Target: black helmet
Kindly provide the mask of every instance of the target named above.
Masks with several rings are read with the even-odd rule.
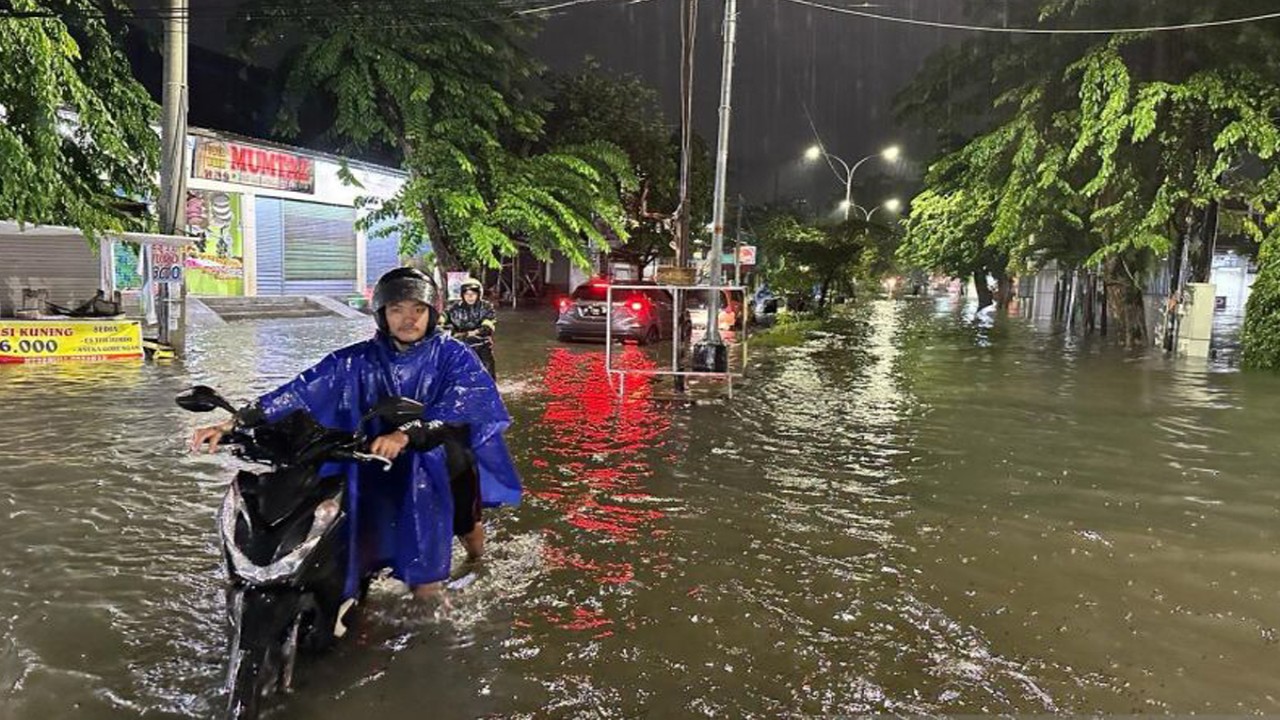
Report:
[[[381,277],[375,286],[372,297],[372,308],[378,328],[383,334],[390,334],[385,316],[385,308],[389,305],[402,301],[411,300],[426,304],[430,309],[429,332],[435,331],[438,320],[438,312],[435,301],[437,295],[435,283],[425,274],[415,268],[397,268],[386,273]]]

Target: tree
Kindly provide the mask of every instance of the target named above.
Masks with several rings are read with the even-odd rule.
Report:
[[[758,233],[766,263],[761,269],[775,290],[786,293],[810,293],[815,287],[819,289],[818,310],[825,309],[830,292],[841,285],[851,286],[854,280],[872,280],[881,276],[891,267],[894,254],[894,233],[888,226],[852,219],[833,226],[818,226],[803,219],[798,213],[774,210],[761,220]]]
[[[1280,368],[1280,237],[1272,234],[1263,245],[1259,257],[1259,275],[1252,288],[1246,315],[1243,335],[1244,363],[1247,367],[1271,369]],[[1272,217],[1271,224],[1280,223],[1280,218]]]
[[[604,141],[622,148],[630,159],[638,180],[636,188],[624,197],[630,237],[626,244],[614,250],[614,255],[626,258],[639,268],[646,267],[657,258],[673,254],[675,212],[679,201],[680,138],[672,133],[662,114],[656,92],[634,75],[613,76],[603,72],[598,63],[588,60],[578,72],[551,78],[549,104],[543,145],[548,149]],[[713,169],[707,146],[695,137],[692,171],[692,214],[694,218],[709,217],[712,198]]]
[[[590,246],[605,247],[607,234],[627,237],[620,192],[635,184],[629,161],[620,149],[603,141],[533,152],[543,130],[542,106],[529,96],[529,86],[540,70],[520,45],[534,29],[501,0],[371,0],[352,12],[333,13],[331,4],[313,0],[284,4],[262,0],[250,6],[245,22],[250,46],[265,46],[284,36],[294,39],[285,67],[285,104],[281,129],[297,132],[300,110],[308,99],[321,98],[334,107],[330,134],[357,149],[381,144],[398,151],[409,177],[402,190],[366,219],[401,233],[407,252],[429,244],[435,256],[439,283],[447,270],[486,265],[495,268],[522,243],[543,260],[558,250],[580,266],[588,264]]]
[[[120,23],[103,18],[117,9],[110,3],[87,0],[44,1],[18,0],[9,4],[15,17],[0,16],[0,145],[0,218],[26,223],[64,225],[79,228],[91,238],[102,232],[144,229],[148,221],[129,212],[127,199],[140,200],[152,197],[159,156],[159,139],[151,125],[158,117],[158,109],[137,81],[114,39],[122,30]]]
[[[1108,308],[1127,344],[1140,344],[1147,338],[1143,300],[1146,279],[1161,260],[1173,256],[1175,281],[1208,280],[1209,253],[1220,207],[1230,205],[1267,210],[1280,203],[1280,177],[1272,160],[1280,145],[1275,119],[1280,116],[1280,85],[1276,75],[1280,33],[1274,23],[1204,29],[1179,35],[1140,33],[1118,35],[980,39],[944,53],[904,96],[903,114],[939,124],[950,138],[965,137],[931,171],[925,192],[915,204],[906,243],[917,258],[941,260],[938,249],[954,249],[958,236],[974,230],[981,246],[1005,252],[1016,270],[1055,260],[1067,267],[1097,268],[1104,279]],[[1222,0],[1195,4],[1172,4],[1149,0],[1120,4],[1091,0],[1050,0],[1014,7],[1010,24],[1052,23],[1058,26],[1128,26],[1219,19],[1262,9],[1263,2]],[[1275,224],[1248,220],[1247,231],[1259,239],[1275,232]],[[953,81],[961,87],[955,104],[945,105],[946,87]],[[981,219],[964,210],[982,205]]]
[[[980,310],[994,302],[986,280],[989,274],[1004,275],[1009,264],[1008,252],[987,244],[986,240],[993,231],[991,217],[998,198],[996,185],[989,176],[985,182],[971,175],[981,171],[981,166],[973,164],[963,157],[952,156],[933,166],[926,177],[927,189],[914,200],[912,213],[907,224],[907,239],[898,250],[899,259],[904,265],[946,272],[954,276],[973,279],[978,293]]]

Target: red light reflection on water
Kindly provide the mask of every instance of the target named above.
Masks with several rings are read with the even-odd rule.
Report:
[[[652,381],[634,376],[628,379],[622,397],[605,372],[603,352],[572,352],[558,348],[548,359],[544,379],[547,404],[534,433],[545,440],[525,489],[534,504],[553,509],[562,521],[550,523],[544,531],[543,561],[552,572],[568,572],[584,576],[594,588],[625,586],[635,580],[637,562],[648,568],[665,566],[665,553],[641,550],[645,541],[663,537],[667,530],[656,526],[665,516],[645,484],[653,473],[648,454],[662,444],[670,425],[670,417],[654,403]],[[594,601],[589,607],[580,604],[559,608],[543,608],[534,615],[563,630],[611,634],[614,621]],[[631,347],[614,358],[618,366],[641,369],[655,367],[651,359]]]

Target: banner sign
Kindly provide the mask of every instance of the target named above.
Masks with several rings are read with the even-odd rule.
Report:
[[[244,198],[243,194],[218,191],[193,190],[188,192],[186,204],[187,234],[194,238],[187,252],[185,266],[188,270],[186,280],[189,292],[200,295],[239,296],[244,294],[244,225],[243,220]]]
[[[195,178],[309,194],[313,194],[315,190],[315,166],[313,160],[302,156],[280,151],[202,137],[196,139],[192,172]]]
[[[743,245],[737,247],[737,253],[736,258],[732,249],[724,251],[722,261],[724,265],[732,265],[737,264],[745,266],[753,266],[757,264],[757,250],[756,246]]]
[[[181,248],[159,244],[148,245],[151,256],[151,279],[154,283],[161,284],[181,285],[183,278],[183,261]]]
[[[0,364],[76,362],[143,359],[142,327],[136,321],[93,320],[56,320],[46,321],[0,320]]]

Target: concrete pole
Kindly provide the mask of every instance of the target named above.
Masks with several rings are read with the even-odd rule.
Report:
[[[159,217],[162,234],[175,235],[185,232],[186,184],[187,165],[186,158],[188,97],[187,86],[188,30],[188,0],[168,0],[164,31],[164,52],[161,143],[162,149],[160,185]],[[160,322],[159,341],[181,352],[183,343],[185,283],[178,287],[163,284],[160,288],[159,318]],[[177,327],[171,331],[171,324]]]
[[[692,122],[692,99],[694,76],[694,64],[697,30],[698,0],[683,0],[681,27],[682,56],[681,61],[681,162],[679,184],[679,200],[675,228],[676,266],[684,268],[691,266],[689,249],[691,216],[691,176],[693,131]]]
[[[744,201],[743,196],[739,195],[739,203],[737,220],[734,258],[735,286],[741,286],[741,258],[742,236],[743,209]]]
[[[737,21],[737,0],[726,0],[725,10],[724,45],[721,98],[714,198],[713,233],[711,253],[712,259],[709,280],[712,287],[721,286],[726,208],[727,172],[731,118],[732,81],[735,53]],[[707,345],[723,345],[718,320],[721,303],[720,292],[712,290],[708,309],[707,332]]]

